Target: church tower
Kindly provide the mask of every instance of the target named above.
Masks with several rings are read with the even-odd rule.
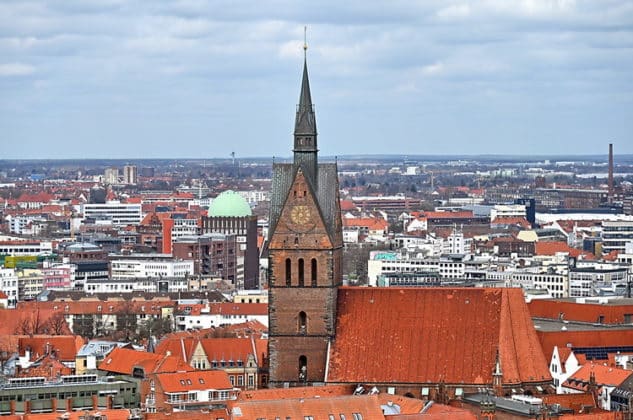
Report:
[[[293,163],[273,164],[273,172],[270,217],[269,256],[269,348],[270,387],[301,386],[325,381],[328,348],[335,335],[337,291],[341,283],[342,242],[342,228],[336,163],[318,163],[317,130],[308,77],[307,62],[305,56],[300,96],[295,121]]]

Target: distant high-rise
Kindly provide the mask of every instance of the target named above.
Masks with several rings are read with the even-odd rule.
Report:
[[[110,185],[114,184],[118,184],[119,180],[119,172],[118,168],[110,167],[112,168],[106,168],[104,174],[104,183]]]
[[[136,185],[137,183],[137,166],[133,165],[125,165],[123,171],[123,180],[125,184],[130,185]]]

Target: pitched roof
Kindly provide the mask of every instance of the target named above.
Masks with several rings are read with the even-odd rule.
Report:
[[[138,351],[122,348],[116,348],[99,364],[98,369],[104,371],[129,375],[132,374],[134,367],[138,366],[142,367],[146,373],[176,372],[183,371],[192,371],[194,369],[185,363],[179,358],[168,354],[163,355]]]
[[[70,335],[66,336],[38,335],[34,336],[27,336],[19,338],[19,345],[20,353],[23,354],[27,348],[31,351],[32,359],[55,351],[58,359],[65,361],[74,361],[77,353],[84,344],[84,340],[79,336],[74,336]]]
[[[574,248],[570,247],[566,242],[558,241],[537,241],[535,244],[535,255],[543,255],[552,256],[558,253],[568,253],[572,257],[577,257],[581,255],[584,255],[591,258],[594,254]]]
[[[579,393],[577,394],[547,394],[540,396],[546,405],[560,404],[563,407],[569,408],[577,412],[578,412],[587,407],[597,407],[593,395],[586,393]]]
[[[575,348],[584,347],[607,347],[630,346],[633,341],[633,330],[593,330],[589,331],[537,331],[537,335],[541,344],[544,353],[551,356],[554,346]],[[579,359],[580,354],[574,354]]]
[[[574,373],[565,381],[564,386],[568,388],[571,388],[583,391],[587,391],[587,385],[590,380],[590,375],[594,373],[596,385],[599,387],[606,385],[613,386],[618,386],[633,374],[632,370],[629,370],[592,363],[587,363]]]
[[[229,380],[228,374],[224,371],[220,370],[206,370],[202,371],[180,372],[155,374],[155,376],[164,392],[176,393],[177,392],[200,391],[212,389],[219,390],[224,390],[233,388]]]
[[[540,346],[521,289],[469,288],[377,288],[343,287],[338,293],[337,334],[330,356],[328,382],[381,383],[393,382],[410,383],[437,383],[443,380],[447,383],[491,384],[497,351],[500,357],[504,384],[551,381],[547,362]]]
[[[377,395],[364,395],[362,396],[345,396],[322,398],[264,400],[243,400],[233,401],[228,404],[232,409],[234,414],[238,408],[242,417],[251,419],[260,418],[303,418],[308,415],[316,419],[327,419],[329,415],[333,415],[353,419],[353,413],[359,414],[365,419],[384,419]]]
[[[594,323],[602,316],[601,322],[605,324],[621,324],[625,322],[625,315],[633,314],[633,307],[629,304],[611,304],[607,305],[590,303],[580,303],[561,300],[554,300],[536,299],[527,304],[532,317],[554,319],[558,319],[562,316],[564,320]]]

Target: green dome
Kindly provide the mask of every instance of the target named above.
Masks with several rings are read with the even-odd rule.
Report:
[[[211,217],[243,217],[253,215],[250,206],[244,198],[236,192],[231,190],[227,190],[216,197],[212,202],[209,209],[208,214]]]

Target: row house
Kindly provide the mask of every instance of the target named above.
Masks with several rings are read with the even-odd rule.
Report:
[[[268,324],[268,305],[265,303],[210,303],[205,305],[199,304],[191,304],[179,305],[175,317],[176,329],[181,331],[190,330],[196,330],[238,324],[250,321],[258,321],[267,326]]]
[[[90,338],[107,334],[116,331],[138,332],[141,326],[150,319],[159,318],[173,319],[173,301],[143,302],[119,301],[66,301],[64,302],[27,302],[20,305],[20,309],[27,310],[31,307],[34,312],[40,309],[49,310],[54,314],[58,313],[62,314],[68,326],[75,334]]]
[[[233,387],[229,381],[226,373],[220,370],[163,373],[153,373],[148,376],[148,380],[142,383],[142,394],[145,395],[143,411],[150,413],[162,412],[169,413],[184,411],[217,409],[226,407],[227,401],[236,399],[239,390]]]
[[[596,395],[599,407],[605,410],[612,410],[612,402],[611,395],[613,391],[626,381],[630,379],[633,375],[633,371],[605,365],[588,362],[574,373],[562,384],[562,393],[578,393],[589,392]],[[615,404],[617,409],[618,404]]]
[[[0,268],[0,290],[7,295],[8,303],[8,307],[14,307],[17,302],[19,298],[18,276],[13,268]]]
[[[181,277],[163,277],[147,278],[129,278],[117,279],[113,278],[101,279],[88,279],[83,282],[83,290],[88,293],[130,293],[135,292],[158,293],[175,293],[187,291],[189,288],[189,282],[187,278]]]
[[[156,347],[156,354],[169,354],[176,356],[193,368],[200,370],[215,369],[226,372],[231,386],[244,390],[258,389],[267,385],[268,340],[256,338],[249,336],[233,338],[200,338],[192,336],[176,336],[162,340]]]

